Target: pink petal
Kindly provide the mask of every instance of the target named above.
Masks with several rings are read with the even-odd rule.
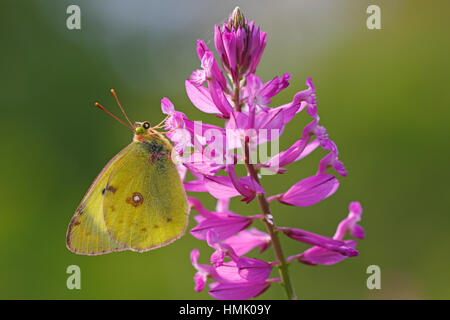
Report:
[[[228,173],[231,182],[235,188],[240,194],[244,196],[243,201],[249,202],[254,199],[255,195],[258,193],[265,193],[264,189],[260,185],[252,176],[246,176],[239,179],[236,174],[234,169],[234,165],[229,165],[225,168]]]
[[[198,271],[194,276],[194,281],[195,285],[194,290],[197,292],[201,292],[203,289],[205,285],[208,277]]]
[[[276,196],[270,197],[269,201],[277,199],[280,202],[291,205],[301,207],[311,206],[332,195],[337,189],[339,185],[339,181],[332,175],[316,175],[300,181],[283,194]]]
[[[313,265],[332,265],[337,263],[347,258],[348,256],[343,255],[338,252],[319,247],[314,247],[307,250],[299,256],[298,260],[303,263]],[[346,246],[350,247],[354,249],[356,246],[356,241],[352,240],[345,240]]]
[[[216,267],[216,271],[222,280],[219,281],[222,282],[240,282],[244,279],[239,275],[239,270],[236,265],[236,263],[232,261],[228,261],[221,264],[220,266]]]
[[[197,192],[207,192],[208,190],[202,180],[194,180],[192,181],[186,182],[183,184],[184,188],[186,191]]]
[[[173,104],[168,98],[164,97],[161,101],[161,108],[163,113],[169,115],[175,112],[174,106]]]
[[[208,89],[212,100],[217,108],[222,114],[224,118],[229,118],[230,114],[231,113],[233,109],[231,105],[225,95],[223,91],[223,89],[218,82],[213,80],[209,80],[208,83]]]
[[[222,37],[223,43],[225,49],[229,64],[231,70],[235,70],[236,68],[237,61],[236,52],[236,41],[235,34],[233,33],[229,33],[225,32]]]
[[[260,247],[260,252],[265,251],[269,246],[271,242],[271,239],[269,235],[255,228],[252,228],[248,230],[243,230],[236,235],[231,237],[227,238],[224,242],[232,247],[237,255],[241,256],[247,253],[256,247]]]
[[[295,158],[294,162],[298,161],[304,158],[314,151],[320,144],[318,139],[316,139],[311,142],[307,144],[303,151]]]
[[[197,86],[193,84],[190,80],[186,80],[185,83],[186,91],[189,98],[194,105],[196,107],[200,110],[206,113],[218,114],[220,112],[215,105],[207,88],[201,86]]]
[[[211,284],[211,288],[208,293],[213,297],[217,299],[224,300],[246,300],[257,296],[261,294],[270,286],[270,282],[255,282],[248,281],[244,282],[218,283]]]
[[[222,34],[219,26],[217,25],[215,25],[214,32],[214,40],[215,46],[221,60],[223,60],[226,55],[225,54],[225,50],[223,44],[222,38]],[[224,63],[225,61],[227,65],[227,63],[225,60]]]
[[[306,231],[300,229],[292,228],[278,228],[278,230],[281,230],[284,234],[293,239],[301,242],[320,247],[337,252],[346,256],[354,256],[358,253],[352,248],[347,246],[345,242],[340,240],[330,238],[317,234]]]
[[[223,176],[205,176],[204,180],[205,186],[208,192],[217,199],[232,198],[241,194],[236,190],[231,181],[229,177]]]
[[[224,212],[229,211],[229,206],[230,198],[222,198],[217,200],[216,209],[217,212]]]
[[[198,225],[191,229],[191,234],[198,239],[203,240],[207,240],[208,233],[212,233],[215,238],[215,242],[225,239],[235,234],[249,226],[254,221],[252,220],[257,219],[261,216],[242,216],[231,211],[215,212],[208,211],[201,203],[198,199],[192,197],[188,197],[189,205],[201,214],[200,218],[196,218]]]
[[[253,281],[258,282],[267,280],[270,275],[272,268],[270,264],[264,261],[258,259],[254,259],[245,257],[242,257],[238,260],[237,265],[239,272],[240,276],[245,279],[249,281]]]
[[[361,220],[362,208],[359,202],[352,202],[349,206],[349,211],[350,211],[348,215],[345,219],[341,221],[337,228],[336,232],[333,238],[341,240],[344,238],[347,232],[351,232],[349,233],[356,238],[363,239],[364,237],[364,229],[360,226],[356,224]]]
[[[208,231],[213,230],[218,233],[218,239],[221,240],[225,239],[231,236],[248,227],[252,223],[252,219],[242,216],[236,214],[228,213],[223,215],[218,215],[213,218],[207,218],[200,222],[198,225],[191,229],[190,233],[195,237],[200,240],[206,240],[207,234]]]

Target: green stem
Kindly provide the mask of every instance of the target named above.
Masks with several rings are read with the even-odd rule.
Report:
[[[240,96],[240,88],[239,81],[236,82],[238,83],[234,82],[234,95],[233,100],[235,107],[236,110],[240,112],[241,111]]]
[[[264,194],[258,194],[257,197],[259,204],[264,215],[263,221],[270,236],[273,247],[278,264],[280,274],[288,300],[294,299],[295,295],[292,283],[289,275],[287,262],[283,252],[279,238],[273,222],[273,217],[272,217],[269,204]],[[258,183],[260,183],[257,173],[253,165],[249,163],[248,150],[248,145],[246,142],[245,149],[245,162],[247,170]]]

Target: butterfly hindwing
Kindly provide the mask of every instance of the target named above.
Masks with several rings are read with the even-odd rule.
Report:
[[[136,141],[132,143],[132,149],[126,153],[111,173],[103,197],[103,206],[104,220],[110,236],[125,247],[135,251],[146,251],[169,244],[183,235],[187,225],[188,211],[186,197],[176,166],[170,158],[170,149],[162,140],[149,140],[144,142]]]
[[[71,221],[67,232],[66,243],[68,249],[75,253],[80,254],[93,255],[102,254],[114,251],[118,251],[127,249],[124,245],[118,243],[110,237],[107,231],[103,216],[103,196],[109,176],[114,168],[121,160],[124,155],[131,151],[132,143],[110,160],[94,181],[76,211]]]

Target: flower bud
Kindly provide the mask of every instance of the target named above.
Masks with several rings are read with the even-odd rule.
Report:
[[[237,30],[240,27],[244,27],[246,23],[246,22],[245,18],[240,8],[238,7],[236,7],[231,14],[228,20],[228,27],[231,31],[233,29]]]
[[[261,31],[259,26],[255,26],[254,21],[248,22],[239,7],[236,7],[225,23],[221,27],[216,25],[214,39],[215,45],[225,71],[229,74],[235,83],[237,83],[244,78],[247,74],[254,73],[259,62],[265,47],[267,34]]]

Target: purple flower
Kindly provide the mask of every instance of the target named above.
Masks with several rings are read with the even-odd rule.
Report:
[[[188,94],[195,101],[194,103],[199,109],[208,113],[220,113],[223,118],[228,118],[232,108],[225,95],[228,89],[226,80],[216,61],[212,52],[211,52],[203,41],[198,40],[197,47],[197,52],[201,62],[202,69],[193,72],[190,78],[190,82],[186,80],[186,87]],[[197,89],[191,87],[191,83],[200,86],[205,82],[207,82],[208,86],[207,92],[202,86]],[[205,105],[204,98],[208,102],[212,101],[212,105]]]
[[[338,226],[337,230],[333,238],[336,239],[342,240],[348,231],[353,237],[360,239],[364,239],[364,231],[361,226],[357,224],[361,219],[362,212],[362,208],[359,202],[351,202],[349,206],[349,213],[348,217],[341,222]]]
[[[215,251],[211,256],[211,263],[215,266],[217,271],[223,265],[236,267],[239,280],[242,279],[250,281],[259,282],[267,280],[270,275],[272,264],[266,262],[258,259],[243,257],[239,257],[231,246],[219,240],[218,233],[211,229],[207,234],[207,242],[209,246],[215,249]],[[224,262],[226,257],[232,260],[229,262]]]
[[[316,246],[309,249],[302,254],[293,256],[288,258],[288,262],[289,261],[296,259],[300,262],[309,265],[333,265],[347,258],[347,256],[335,251]],[[350,240],[346,240],[345,242],[347,246],[354,249],[356,246],[356,241]]]
[[[208,140],[206,137],[206,132],[214,132],[223,140],[225,140],[225,133],[224,129],[213,125],[196,122],[189,120],[184,113],[175,110],[173,103],[167,98],[163,98],[161,102],[161,108],[163,113],[168,115],[168,118],[165,122],[165,129],[172,131],[172,132],[167,133],[168,137],[173,141],[176,147],[179,146],[183,147],[190,146],[194,146],[201,147],[215,141],[216,137],[211,135]]]
[[[355,238],[364,239],[364,231],[362,227],[356,223],[361,220],[362,209],[359,202],[352,202],[349,206],[350,213],[347,218],[340,223],[334,236],[333,235],[333,240],[343,243],[346,248],[350,251],[356,247],[356,241],[352,240],[343,240],[343,239],[348,231]],[[289,260],[297,259],[300,262],[311,265],[315,265],[319,264],[324,265],[333,265],[343,260],[347,257],[351,257],[352,255],[347,254],[343,251],[337,250],[332,246],[315,245],[315,246],[298,255],[290,257]],[[356,252],[358,251],[354,250],[352,251]]]
[[[198,259],[200,255],[200,253],[198,249],[193,249],[190,256],[191,258],[191,262],[194,267],[197,271],[195,275],[194,276],[195,287],[195,291],[199,292],[202,291],[206,283],[208,278],[211,277],[219,281],[220,277],[212,266],[208,265],[198,264]]]
[[[209,294],[218,299],[227,300],[231,299],[235,300],[248,299],[258,296],[262,293],[269,287],[271,283],[281,281],[278,279],[268,279],[271,271],[272,265],[261,260],[237,256],[229,245],[220,243],[214,231],[209,231],[207,236],[208,244],[216,249],[211,258],[213,266],[200,264],[198,263],[199,253],[198,249],[194,249],[191,253],[191,263],[197,271],[194,277],[195,287],[196,292],[202,291],[208,278],[212,279],[216,282],[210,284]],[[232,259],[229,261],[223,261],[227,257]]]
[[[248,138],[250,146],[254,146],[271,141],[280,137],[284,130],[285,125],[293,118],[298,111],[300,107],[299,105],[288,105],[280,107],[273,108],[257,113],[257,108],[253,107],[249,107],[247,112],[233,111],[230,115],[230,120],[226,123],[227,135],[227,145],[229,149],[238,148],[242,148]]]
[[[239,256],[237,255],[232,247],[219,241],[219,234],[213,228],[206,233],[206,240],[208,244],[211,248],[215,249],[214,253],[211,255],[210,262],[216,267],[223,265],[226,258],[230,258],[232,261],[236,262],[239,260]]]
[[[198,85],[202,85],[206,80],[215,81],[220,85],[222,89],[226,89],[227,85],[226,80],[216,61],[213,54],[202,40],[197,40],[197,53],[200,60],[202,69],[194,71],[191,76],[191,80]]]
[[[247,99],[246,100],[249,106],[255,106],[259,108],[264,111],[268,111],[270,109],[266,106],[271,103],[271,98],[276,95],[288,86],[291,75],[286,72],[281,78],[275,77],[271,80],[264,84],[263,83],[260,78],[253,74],[249,74],[246,78],[247,84],[245,90],[243,99]]]
[[[293,239],[304,243],[312,245],[331,251],[339,253],[342,255],[351,257],[358,255],[358,251],[354,250],[354,246],[348,242],[333,239],[313,233],[305,231],[300,229],[292,228],[278,228],[278,230],[282,231],[284,234]]]
[[[201,178],[203,174],[204,175],[213,175],[217,173],[221,170],[225,168],[224,161],[222,161],[222,157],[220,155],[216,156],[211,156],[203,152],[194,151],[194,152],[183,156],[179,158],[179,162],[191,171],[197,173],[197,177]],[[205,189],[200,191],[205,192]],[[189,191],[194,191],[193,189]]]
[[[328,155],[327,155],[321,160],[319,164],[319,168],[317,174],[325,174],[327,168],[332,168],[342,176],[346,176],[347,174],[346,170],[342,162],[338,160],[338,152],[337,147],[333,141],[329,140],[326,145],[324,149],[325,149],[330,151]]]
[[[243,263],[241,270],[234,261],[227,262],[216,268],[209,265],[199,264],[198,261],[200,254],[198,249],[191,250],[191,263],[197,271],[194,277],[195,291],[200,292],[203,290],[206,283],[209,278],[213,279],[215,282],[211,283],[209,293],[213,298],[224,300],[240,300],[249,299],[257,296],[264,292],[269,287],[272,282],[279,281],[279,279],[267,279],[267,271],[262,273],[260,269],[256,272],[247,272],[249,267],[253,267],[252,263]],[[250,273],[253,280],[247,279],[240,274],[248,277]]]
[[[198,212],[200,213],[200,216],[196,216],[197,225],[190,231],[193,236],[200,240],[206,240],[207,233],[212,230],[216,231],[219,241],[230,237],[249,226],[255,219],[260,219],[262,215],[248,216],[242,216],[230,211],[217,212],[213,212],[206,210],[198,199],[190,197],[188,197],[189,204]]]
[[[241,231],[237,234],[224,240],[223,244],[224,243],[230,245],[234,250],[237,255],[241,256],[247,253],[258,246],[260,249],[259,251],[260,253],[266,250],[269,246],[271,242],[271,239],[269,235],[255,228],[250,229]]]
[[[254,73],[263,53],[266,43],[267,34],[260,31],[260,26],[256,27],[253,21],[248,23],[240,10],[237,7],[230,16],[227,22],[224,23],[222,27],[215,26],[214,40],[217,51],[221,59],[224,69],[232,75],[233,79],[238,80],[239,77],[249,73]]]
[[[309,106],[307,107],[308,112],[314,119],[318,121],[319,119],[317,112],[317,100],[315,92],[315,88],[311,78],[309,78],[305,81],[308,88],[295,94],[293,99],[291,102],[281,106],[278,108],[288,108],[294,106],[298,106],[298,112],[302,111],[305,107]]]
[[[305,82],[309,88],[300,92],[295,95],[293,100],[291,103],[281,106],[275,109],[283,109],[288,111],[285,117],[285,124],[291,120],[295,115],[297,113],[301,111],[308,105],[307,112],[313,119],[312,122],[305,126],[302,132],[302,137],[286,150],[281,152],[270,159],[266,162],[257,166],[258,167],[264,167],[278,173],[284,173],[286,170],[284,166],[302,159],[313,151],[320,145],[328,150],[331,150],[331,141],[329,140],[324,127],[318,125],[319,121],[319,117],[317,111],[315,88],[310,78]],[[314,136],[318,137],[314,141],[310,142],[310,138]]]
[[[227,199],[241,195],[243,196],[242,201],[248,202],[252,201],[257,193],[266,193],[259,184],[253,177],[249,176],[238,178],[235,173],[232,165],[228,165],[226,170],[231,176],[220,176],[204,175],[203,180],[203,184],[207,192],[217,199]]]
[[[320,174],[301,180],[284,193],[270,197],[268,201],[276,200],[282,203],[295,206],[302,207],[311,206],[332,195],[337,189],[339,185],[339,181],[332,175],[324,174]]]
[[[202,86],[196,85],[190,80],[186,80],[185,85],[187,94],[193,105],[203,112],[208,113],[217,114],[221,113],[214,103],[208,89]]]
[[[253,200],[256,194],[260,193],[265,193],[264,189],[260,185],[252,176],[247,176],[242,178],[238,178],[235,172],[234,165],[227,165],[226,169],[232,184],[239,193],[245,197],[240,200],[242,201],[249,202]]]
[[[280,279],[268,279],[270,280],[256,282],[254,281],[240,281],[223,283],[217,282],[213,283],[210,287],[209,294],[213,297],[217,299],[224,300],[245,300],[253,298],[258,296],[265,292],[273,282],[280,282]]]
[[[270,287],[271,283],[280,281],[280,279],[276,279],[256,280],[252,281],[244,278],[239,274],[239,269],[233,261],[231,261],[221,266],[216,269],[219,274],[223,277],[227,277],[229,281],[215,282],[210,285],[210,289],[208,293],[214,298],[222,300],[245,300],[253,298],[261,294]]]
[[[286,171],[283,167],[293,162],[300,160],[313,151],[320,145],[320,137],[309,144],[310,137],[316,134],[321,134],[324,132],[321,130],[317,130],[318,126],[318,120],[314,120],[304,128],[302,134],[302,138],[297,141],[290,147],[286,150],[281,152],[270,159],[265,163],[261,165],[267,168],[276,172],[282,173]]]

